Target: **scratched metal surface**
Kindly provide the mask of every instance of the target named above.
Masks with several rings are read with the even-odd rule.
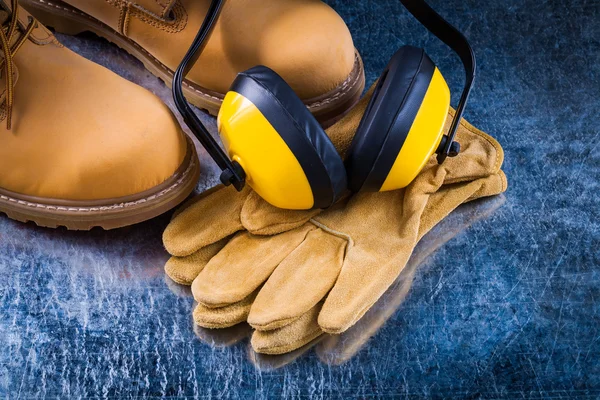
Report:
[[[600,138],[598,124],[600,100],[600,5],[599,1],[513,0],[498,2],[431,0],[431,4],[467,33],[477,53],[480,69],[466,118],[499,139],[506,151],[505,169],[511,186],[505,196],[463,207],[425,238],[396,284],[359,324],[342,336],[321,338],[295,353],[279,357],[261,357],[249,351],[247,325],[217,333],[194,328],[191,318],[192,298],[187,290],[166,280],[162,268],[167,256],[159,241],[169,215],[121,231],[80,233],[37,228],[0,217],[0,398],[158,397],[239,398],[296,397],[349,398],[419,396],[429,397],[512,398],[600,398],[600,226]],[[366,65],[369,83],[374,80],[396,48],[405,43],[425,46],[451,83],[455,96],[460,89],[461,73],[457,60],[407,15],[396,0],[354,1],[330,0],[349,25]],[[71,37],[59,35],[62,42],[79,53],[152,90],[172,105],[169,90],[126,53],[90,35]],[[202,153],[204,172],[198,191],[214,185],[216,170]]]

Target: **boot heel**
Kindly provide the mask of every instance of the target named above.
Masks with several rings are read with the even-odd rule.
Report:
[[[77,20],[77,17],[54,6],[49,6],[36,0],[26,0],[21,2],[24,7],[41,23],[48,27],[53,29],[57,32],[69,35],[76,35],[85,31],[89,31],[89,27]],[[54,1],[62,7],[63,2],[58,1]],[[69,6],[65,5],[66,10]]]

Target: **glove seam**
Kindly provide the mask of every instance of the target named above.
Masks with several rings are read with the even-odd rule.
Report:
[[[348,253],[354,245],[354,241],[351,236],[342,232],[330,228],[316,220],[312,218],[309,221],[309,222],[328,233],[340,238],[346,240],[348,244],[347,244],[346,248],[345,253]]]
[[[284,327],[298,320],[302,316],[295,316],[291,317],[286,317],[271,321],[267,323],[251,323],[249,320],[248,322],[253,328],[259,331],[267,332],[279,329]],[[250,317],[247,319],[251,319]]]
[[[242,224],[247,231],[253,234],[262,236],[266,235],[269,236],[273,234],[271,230],[275,228],[276,234],[282,233],[288,230],[291,230],[296,228],[304,223],[305,219],[301,218],[293,221],[288,221],[280,223],[273,223],[268,225],[264,225],[257,229],[250,228],[250,224],[247,217],[242,214],[241,220]]]

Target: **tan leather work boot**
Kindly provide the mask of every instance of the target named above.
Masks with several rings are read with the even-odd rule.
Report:
[[[152,93],[87,60],[63,47],[53,35],[17,4],[17,0],[0,0],[0,48],[1,92],[0,99],[0,211],[17,220],[33,221],[42,226],[86,230],[98,225],[107,229],[133,224],[156,216],[180,203],[193,189],[200,173],[195,149],[186,138],[170,110]]]
[[[340,16],[321,0],[228,0],[203,53],[184,84],[185,95],[191,103],[216,115],[224,96],[237,73],[257,65],[265,65],[275,70],[289,83],[321,123],[328,125],[338,118],[358,100],[364,87],[364,72],[362,62],[354,47],[350,33]],[[149,70],[168,84],[172,81],[173,70],[179,65],[203,22],[210,0],[22,0],[22,4],[43,23],[63,33],[74,34],[84,31],[91,31],[115,43],[142,61]]]

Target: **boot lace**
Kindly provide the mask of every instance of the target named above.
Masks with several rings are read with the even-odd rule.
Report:
[[[14,67],[13,58],[18,51],[28,38],[36,26],[35,20],[29,16],[29,24],[19,39],[11,46],[11,44],[17,32],[19,7],[18,0],[11,0],[11,14],[7,21],[2,26],[0,30],[0,44],[4,59],[0,61],[0,69],[2,69],[6,77],[6,105],[5,107],[7,118],[6,126],[9,131],[11,129],[12,121],[12,115],[14,100]]]

